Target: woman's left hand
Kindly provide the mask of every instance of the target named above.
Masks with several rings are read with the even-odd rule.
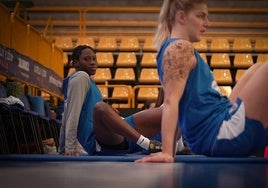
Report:
[[[146,157],[144,157],[135,161],[135,162],[139,163],[146,162],[161,162],[170,163],[174,162],[174,156],[173,158],[170,154],[166,153],[158,152],[160,153],[155,153],[150,155]]]

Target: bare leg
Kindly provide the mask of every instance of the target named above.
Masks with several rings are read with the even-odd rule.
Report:
[[[133,141],[133,142],[137,142],[141,134],[149,138],[160,132],[161,122],[161,114],[162,110],[158,108],[143,111],[138,113],[134,115],[134,121],[136,126],[136,130],[134,129],[125,121],[107,104],[103,102],[100,102],[95,105],[94,110],[94,129],[97,140],[109,145],[114,145],[119,144],[123,141],[125,137]],[[155,126],[154,123],[158,123]]]
[[[245,104],[246,114],[247,117],[250,118],[260,121],[267,129],[268,125],[268,89],[267,85],[268,81],[268,63],[264,63],[262,64],[255,64],[251,67],[237,84],[233,90],[232,94],[230,96],[230,101],[233,102],[237,99],[237,97],[241,98]]]
[[[248,70],[247,70],[243,76],[235,86],[233,89],[231,94],[229,98],[233,104],[235,102],[238,96],[238,95],[243,87],[245,86],[248,81],[256,71],[257,70],[264,64],[257,64],[252,65]]]
[[[160,107],[156,108],[153,108],[139,112],[135,114],[134,115],[135,129],[140,133],[145,136],[149,138],[151,138],[157,134],[161,132],[161,126],[162,112],[162,108]]]

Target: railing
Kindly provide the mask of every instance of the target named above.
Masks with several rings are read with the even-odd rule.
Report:
[[[10,13],[6,7],[0,3],[0,7],[1,11],[0,16],[0,24],[3,26],[0,31],[0,44],[9,49],[13,49],[20,54],[26,58],[30,58],[30,62],[34,61],[45,67],[47,70],[52,71],[58,78],[63,78],[63,51],[59,48],[55,46],[49,41],[36,29],[26,21],[18,16],[20,9],[20,4],[17,2],[14,12]],[[40,87],[40,89],[49,93],[53,95],[62,98],[61,93],[57,93],[49,92],[49,89],[45,88],[35,85],[35,87]],[[24,81],[30,85],[32,83],[20,78],[18,79],[23,82]],[[0,72],[1,75],[10,76],[5,72]],[[10,63],[9,67],[12,66],[16,66],[17,61],[15,64]],[[33,65],[30,63],[25,61],[25,65]],[[13,76],[12,77],[14,80],[19,78]],[[4,54],[1,58],[7,58]],[[26,69],[32,71],[29,67]]]
[[[122,20],[90,20],[90,14],[95,13],[157,13],[160,11],[160,7],[140,7],[142,6],[131,7],[127,6],[123,7],[116,6],[112,7],[79,7],[81,6],[73,7],[58,6],[54,7],[32,7],[26,9],[27,13],[69,13],[73,13],[78,14],[78,20],[59,20],[53,19],[53,26],[62,27],[77,27],[78,30],[63,29],[54,30],[54,35],[61,35],[65,34],[72,35],[100,35],[104,34],[113,35],[151,35],[155,32],[155,28],[157,23],[156,21],[152,21]],[[220,22],[216,21],[211,23],[211,28],[234,28],[242,30],[240,31],[223,31],[219,29],[216,31],[208,31],[206,35],[208,36],[223,35],[240,35],[253,35],[254,33],[260,36],[267,36],[268,23],[260,21],[254,22],[249,22],[245,21],[237,22],[238,21],[232,22]],[[253,14],[257,15],[262,14],[268,14],[268,8],[223,8],[216,7],[212,8],[208,8],[210,13],[221,14]],[[47,20],[30,20],[29,23],[36,26],[42,26],[46,25]],[[255,29],[255,31],[248,31],[249,28]],[[142,30],[136,30],[132,28],[142,28]],[[123,29],[119,30],[118,28],[131,28],[129,29]],[[244,31],[241,29],[248,29]]]

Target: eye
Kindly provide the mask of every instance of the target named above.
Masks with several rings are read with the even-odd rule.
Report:
[[[198,18],[205,19],[205,15],[203,14],[201,14],[197,16],[200,17]]]
[[[85,57],[84,60],[86,61],[90,61],[92,59],[89,57]]]

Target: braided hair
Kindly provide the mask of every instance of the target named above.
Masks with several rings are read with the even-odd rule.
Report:
[[[78,46],[73,49],[73,51],[71,57],[71,64],[72,66],[74,62],[79,60],[79,56],[80,57],[83,50],[88,48],[90,49],[95,53],[97,52],[91,47],[87,45],[80,45]]]

